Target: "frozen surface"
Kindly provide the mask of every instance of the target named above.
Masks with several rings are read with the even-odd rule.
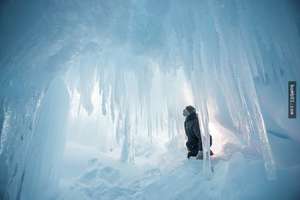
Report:
[[[9,200],[72,199],[79,197],[92,199],[101,197],[111,199],[123,198],[152,199],[161,194],[167,199],[197,198],[202,195],[215,200],[227,194],[228,199],[277,197],[282,200],[287,194],[292,199],[297,199],[296,180],[299,176],[298,148],[300,141],[300,119],[287,119],[287,82],[291,80],[300,81],[300,20],[299,3],[295,0],[230,0],[226,1],[212,0],[171,1],[147,0],[85,0],[45,0],[37,1],[5,0],[0,3],[0,199]],[[185,160],[185,154],[182,109],[189,104],[195,105],[198,111],[204,149],[207,154],[209,145],[208,134],[213,136],[215,157],[205,156],[203,162]]]
[[[276,181],[268,181],[261,160],[253,159],[253,155],[244,149],[224,148],[224,151],[211,158],[213,174],[209,179],[203,174],[202,163],[204,161],[186,159],[182,149],[170,150],[153,147],[150,150],[152,155],[142,159],[137,159],[135,164],[121,162],[113,158],[114,152],[109,155],[98,154],[95,158],[94,150],[87,147],[80,146],[73,144],[66,149],[66,155],[64,170],[65,177],[61,180],[61,191],[55,199],[89,200],[100,199],[125,199],[142,199],[146,200],[159,199],[249,199],[295,199],[299,198],[298,186],[299,188],[300,162],[298,154],[300,148],[298,144],[289,140],[272,136],[270,140],[273,145],[275,154],[275,158],[278,164],[278,176]],[[78,169],[70,174],[68,165],[72,165],[74,169]],[[223,130],[222,127],[215,126],[215,130]],[[289,152],[289,156],[285,155]]]

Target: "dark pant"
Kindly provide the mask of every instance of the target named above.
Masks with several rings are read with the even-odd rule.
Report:
[[[203,144],[199,145],[198,142],[199,141],[192,141],[194,142],[188,141],[186,142],[186,146],[188,150],[188,158],[192,156],[196,156],[198,153],[198,151],[202,151],[203,150],[202,145]],[[212,144],[212,137],[210,134],[210,147]],[[213,155],[212,151],[210,154]]]
[[[188,154],[187,156],[188,158],[192,156],[196,156],[197,155],[199,150],[198,143],[192,143],[188,141],[186,143],[187,150],[188,148]]]

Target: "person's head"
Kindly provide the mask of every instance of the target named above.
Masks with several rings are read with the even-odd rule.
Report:
[[[196,112],[196,109],[192,106],[190,105],[186,107],[183,111],[183,116],[186,117],[190,115],[191,114]]]

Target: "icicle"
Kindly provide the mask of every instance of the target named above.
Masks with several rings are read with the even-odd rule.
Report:
[[[3,153],[5,145],[6,145],[8,137],[8,133],[9,133],[11,117],[12,113],[11,113],[10,109],[6,109],[8,110],[4,111],[4,119],[3,124],[1,128],[2,128],[0,138],[0,156]]]
[[[117,116],[116,126],[115,130],[116,140],[117,144],[120,144],[121,141],[120,140],[122,135],[121,130],[122,132],[122,113],[121,115],[120,110]]]
[[[106,115],[106,111],[107,113],[106,108],[106,99],[107,99],[105,90],[103,90],[102,97],[101,106],[102,110],[102,114],[105,115]]]
[[[124,136],[122,150],[121,156],[121,160],[127,162],[133,162],[134,160],[134,149],[133,145],[132,128],[130,121],[129,111],[127,110],[124,117],[124,121],[123,134]]]
[[[152,144],[153,136],[152,133],[153,135],[152,124],[152,118],[151,120],[150,116],[148,116],[147,123],[147,130],[148,136]]]
[[[205,91],[202,90],[202,97],[200,103],[200,107],[198,115],[199,114],[200,114],[199,119],[201,134],[202,143],[203,151],[203,160],[204,160],[203,164],[203,168],[204,174],[208,177],[206,178],[211,178],[212,174],[211,162],[210,157],[210,140],[209,121],[209,117],[207,109],[207,105],[205,97]]]

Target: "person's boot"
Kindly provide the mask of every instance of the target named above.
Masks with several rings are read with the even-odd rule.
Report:
[[[189,151],[187,155],[187,158],[190,159],[190,157],[196,157],[197,156],[197,152],[193,151]]]

